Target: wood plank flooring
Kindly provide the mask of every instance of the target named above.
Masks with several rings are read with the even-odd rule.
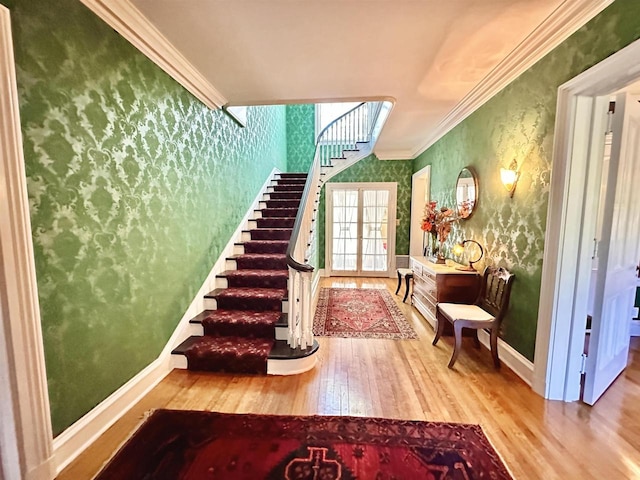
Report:
[[[516,479],[640,479],[640,338],[633,339],[630,366],[593,408],[577,402],[567,403],[543,400],[506,367],[495,372],[488,349],[475,350],[471,338],[464,340],[463,349],[453,371],[446,367],[453,348],[451,338],[444,337],[436,347],[432,346],[433,330],[414,308],[402,303],[400,294],[394,298],[418,334],[419,340],[404,340],[317,338],[320,345],[318,364],[312,371],[297,376],[273,377],[197,373],[175,370],[58,476],[60,480],[90,479],[139,425],[147,411],[157,408],[207,410],[232,413],[375,416],[391,418],[471,423],[480,424]],[[396,279],[322,278],[321,286],[329,287],[387,288],[393,295]]]

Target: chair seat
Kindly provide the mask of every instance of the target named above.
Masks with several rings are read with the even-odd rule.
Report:
[[[399,268],[398,267],[397,272],[401,277],[403,277],[407,275],[412,275],[413,273],[414,272],[410,269],[406,268]]]
[[[483,322],[495,320],[495,317],[476,305],[445,303],[439,303],[437,308],[452,321],[462,320]]]

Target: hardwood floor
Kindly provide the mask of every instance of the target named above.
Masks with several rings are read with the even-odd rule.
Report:
[[[453,371],[446,367],[452,351],[452,337],[443,337],[437,346],[432,346],[433,330],[414,308],[401,303],[403,289],[394,297],[418,334],[419,340],[402,340],[317,338],[320,345],[318,365],[311,371],[297,376],[273,377],[197,373],[175,370],[58,476],[60,480],[90,479],[139,425],[148,410],[159,408],[205,410],[234,413],[349,415],[471,423],[480,424],[516,479],[640,479],[640,338],[633,338],[630,366],[593,408],[577,402],[567,403],[543,400],[505,366],[499,372],[493,369],[490,352],[485,349],[476,350],[470,338],[464,340],[463,349]],[[396,287],[396,279],[370,279],[333,278],[322,280],[321,286],[387,288],[393,295]]]

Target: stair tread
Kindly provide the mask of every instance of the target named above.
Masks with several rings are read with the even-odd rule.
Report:
[[[222,309],[218,310],[204,310],[190,320],[189,323],[194,324],[202,324],[203,321],[209,318],[223,320],[232,317],[234,313],[249,318],[260,320],[260,319],[271,320],[275,319],[274,326],[287,326],[287,314],[279,312],[269,311],[233,310]]]
[[[206,294],[204,298],[252,298],[275,299],[284,300],[287,295],[287,289],[268,288],[231,287],[233,288],[218,288]]]
[[[243,269],[239,270],[225,270],[216,276],[221,278],[234,277],[249,276],[262,277],[271,277],[275,276],[280,277],[288,277],[288,270],[264,269]]]
[[[175,348],[171,353],[178,355],[186,355],[187,353],[196,349],[200,346],[221,348],[222,352],[236,350],[237,344],[243,344],[250,348],[254,347],[264,352],[268,350],[268,358],[274,360],[283,360],[301,358],[308,356],[316,352],[320,346],[315,339],[313,345],[303,350],[298,348],[293,350],[285,340],[275,340],[259,338],[227,337],[199,336],[191,336]]]
[[[285,340],[276,340],[268,356],[269,360],[290,360],[307,357],[315,353],[319,348],[319,343],[315,340],[313,341],[313,345],[304,350],[299,348],[292,349]]]
[[[241,373],[266,374],[268,356],[275,343],[274,339],[259,338],[225,337],[205,336],[201,337],[190,337],[171,353],[186,355],[189,369],[193,370]]]

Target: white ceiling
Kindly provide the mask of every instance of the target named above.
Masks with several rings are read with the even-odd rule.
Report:
[[[569,5],[610,3],[603,0],[129,0],[232,105],[298,103],[390,97],[397,101],[376,148],[381,157],[411,158],[423,150],[426,142],[468,95],[504,60],[541,24],[549,25]]]

